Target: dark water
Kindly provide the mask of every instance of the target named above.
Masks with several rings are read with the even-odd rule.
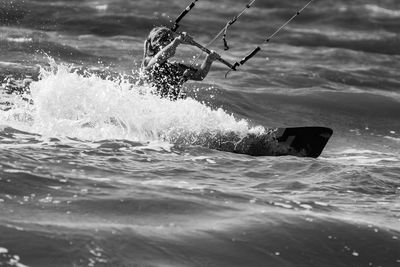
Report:
[[[153,25],[167,25],[190,3],[185,1],[147,1],[105,0],[89,1],[1,0],[0,5],[0,76],[1,80],[0,143],[0,266],[305,266],[400,266],[400,2],[396,0],[315,1],[239,71],[224,77],[227,68],[217,62],[205,81],[188,83],[188,100],[173,102],[137,93],[146,89],[133,85],[142,56],[144,38]],[[335,132],[320,158],[310,159],[291,157],[254,157],[217,151],[191,145],[204,134],[234,131],[240,134],[263,131],[263,127],[306,126],[328,126]],[[209,48],[219,51],[229,63],[238,60],[253,49],[306,3],[302,1],[278,1],[260,0],[228,30],[229,51],[223,51],[222,41],[218,40]],[[246,5],[246,1],[201,1],[183,21],[180,30],[190,32],[198,42],[205,44],[238,12]],[[197,56],[198,50],[182,46],[177,55],[181,59]],[[21,92],[28,87],[30,93]]]

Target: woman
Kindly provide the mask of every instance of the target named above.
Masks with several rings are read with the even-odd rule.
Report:
[[[213,62],[221,57],[215,52],[208,54],[201,66],[198,69],[178,62],[169,62],[168,60],[175,55],[176,49],[180,44],[194,45],[193,38],[185,33],[181,34],[178,34],[165,27],[155,27],[150,33],[144,44],[144,56],[142,64],[142,69],[146,82],[156,88],[156,93],[163,97],[167,97],[173,100],[186,97],[181,91],[182,84],[190,79],[191,80],[201,81],[206,77]]]

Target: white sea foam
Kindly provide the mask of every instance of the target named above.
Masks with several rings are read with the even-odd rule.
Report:
[[[384,155],[387,153],[372,150],[362,149],[356,149],[352,148],[350,149],[346,149],[342,151],[338,152],[338,154],[356,154],[354,155],[361,154],[373,154],[380,155]]]
[[[389,162],[394,163],[400,163],[400,156],[392,153],[375,151],[374,150],[358,149],[348,149],[334,153],[332,153],[332,157],[326,159],[337,163],[341,163],[345,165],[352,165],[363,166],[381,164]]]
[[[53,61],[49,69],[41,69],[41,78],[30,85],[31,96],[25,95],[26,98],[31,98],[31,103],[16,96],[12,99],[13,105],[11,110],[5,111],[0,111],[0,119],[2,123],[25,131],[38,133],[46,137],[72,137],[84,140],[123,139],[138,141],[165,141],[173,143],[177,141],[189,144],[196,142],[199,136],[206,134],[210,135],[234,132],[239,135],[244,135],[250,132],[259,133],[265,131],[263,127],[251,128],[246,120],[239,120],[221,108],[213,109],[191,98],[175,101],[164,99],[150,93],[151,88],[136,86],[121,78],[120,80],[103,79],[95,75],[82,75],[72,71],[68,66],[58,65]]]
[[[371,15],[378,16],[383,16],[392,18],[396,18],[400,17],[400,10],[393,10],[387,9],[376,5],[370,4],[365,5],[365,7],[367,10],[371,12]]]
[[[288,209],[292,209],[293,207],[292,205],[278,202],[274,202],[273,205],[281,207]]]
[[[384,138],[397,142],[399,142],[400,144],[400,138],[398,137],[388,136],[384,136]]]
[[[34,40],[31,38],[22,37],[18,37],[12,38],[13,37],[8,37],[7,40],[7,41],[11,42],[22,43],[32,42]]]
[[[106,11],[108,8],[108,4],[103,4],[105,5],[96,5],[94,8],[99,11]]]
[[[8,258],[7,262],[5,262],[6,266],[26,267],[28,267],[28,266],[21,263],[20,262],[20,257],[17,255],[10,255]],[[7,248],[1,247],[0,248],[0,255],[3,254],[8,254],[9,252]],[[3,266],[2,264],[1,266]]]

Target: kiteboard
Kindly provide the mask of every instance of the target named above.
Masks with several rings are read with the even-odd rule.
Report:
[[[220,136],[210,143],[209,142],[209,147],[218,150],[254,156],[289,156],[308,157],[315,158],[319,157],[333,133],[332,129],[325,127],[290,127],[288,128],[278,128],[268,129],[264,134],[248,134],[243,137],[233,135],[228,135]]]

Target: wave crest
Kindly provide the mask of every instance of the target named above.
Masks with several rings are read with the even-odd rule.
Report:
[[[11,109],[2,112],[1,116],[5,118],[12,127],[16,124],[25,131],[38,133],[47,136],[66,136],[85,140],[122,139],[137,141],[162,141],[173,142],[178,141],[187,144],[197,144],[202,136],[219,135],[233,132],[239,136],[243,136],[249,133],[262,133],[265,129],[261,127],[251,128],[246,120],[239,120],[221,108],[213,109],[191,98],[175,101],[161,98],[151,93],[151,87],[133,85],[127,78],[101,78],[97,75],[89,73],[80,73],[67,66],[52,61],[49,68],[41,68],[39,80],[31,83],[29,88],[30,95],[23,95],[28,101],[17,101],[16,95]],[[24,113],[30,116],[19,116]]]

